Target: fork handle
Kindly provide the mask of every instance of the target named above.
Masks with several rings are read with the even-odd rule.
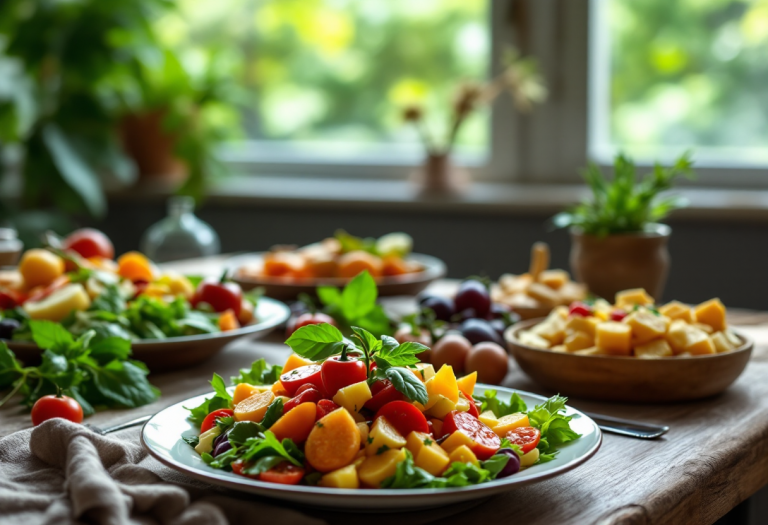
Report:
[[[144,424],[152,418],[154,414],[150,414],[139,418],[106,428],[102,430],[102,434],[107,434],[119,431],[124,429],[133,427]]]

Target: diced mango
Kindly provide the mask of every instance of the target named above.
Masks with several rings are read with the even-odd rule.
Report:
[[[358,422],[356,424],[360,433],[361,441],[361,445],[364,447],[367,442],[367,439],[369,435],[370,429],[367,423],[363,422]]]
[[[429,363],[417,363],[414,368],[410,369],[421,381],[425,382],[431,378],[435,376],[435,371],[433,365]]]
[[[470,374],[463,377],[457,380],[457,385],[459,390],[471,396],[474,394],[474,390],[477,379],[477,372],[475,371]]]
[[[523,455],[520,459],[520,468],[527,468],[534,465],[539,459],[540,453],[538,448],[535,448]]]
[[[438,476],[446,469],[450,462],[449,457],[445,450],[432,441],[431,445],[422,447],[414,459],[416,466],[423,469],[433,475]]]
[[[367,456],[373,456],[385,450],[392,450],[401,448],[406,446],[407,441],[384,416],[376,419],[370,430],[365,447]]]
[[[457,448],[465,444],[468,448],[472,448],[476,444],[469,436],[464,433],[460,431],[455,431],[444,441],[442,442],[441,446],[444,450],[450,454],[452,452]]]
[[[366,402],[372,398],[372,394],[367,381],[362,381],[339,389],[333,399],[336,404],[347,409],[350,413],[354,414],[360,411]]]
[[[314,427],[317,413],[317,408],[315,403],[311,402],[306,402],[298,405],[283,415],[269,428],[274,433],[276,438],[280,441],[287,438],[298,444],[303,443],[308,437]]]
[[[471,463],[476,465],[480,463],[479,462],[476,456],[469,447],[465,445],[461,445],[452,451],[449,457],[450,462]]]
[[[567,351],[572,352],[590,347],[594,345],[594,338],[586,332],[577,331],[570,334],[565,338],[564,346]]]
[[[718,299],[716,298],[700,304],[694,308],[695,317],[697,322],[711,326],[714,331],[721,331],[727,329],[726,314],[726,310],[724,304]]]
[[[593,317],[584,317],[574,315],[567,320],[565,329],[567,334],[579,332],[585,333],[594,338],[596,332],[596,328],[600,321],[600,319]]]
[[[504,437],[511,429],[530,426],[529,417],[523,413],[515,413],[513,414],[506,415],[498,419],[498,424],[491,429],[500,437]]]
[[[634,349],[635,357],[642,358],[652,358],[669,357],[673,355],[672,349],[668,342],[664,339],[656,339],[640,345],[636,345]]]
[[[710,337],[717,353],[724,353],[732,351],[736,348],[735,347],[723,332],[717,332]]]
[[[608,321],[599,324],[596,331],[596,346],[601,349],[606,353],[611,355],[628,356],[631,354],[631,342],[632,330],[629,325],[621,322],[616,322]]]
[[[470,404],[468,400],[460,390],[459,399],[455,406],[455,410],[462,412],[466,412],[470,410]]]
[[[695,322],[690,325],[708,334],[713,334],[715,331],[711,326],[703,323],[702,323]]]
[[[233,404],[236,405],[245,399],[246,399],[256,393],[263,392],[269,390],[271,390],[271,386],[262,386],[252,385],[245,383],[241,383],[236,386],[233,395]]]
[[[440,394],[433,393],[432,383],[434,380],[434,376],[425,381],[425,387],[427,391],[428,395],[428,400],[425,406],[417,401],[412,402],[420,411],[425,412],[431,408],[434,404],[438,402],[440,398]]]
[[[479,415],[478,419],[489,427],[493,428],[498,425],[499,421],[495,414],[490,410],[486,410]]]
[[[296,354],[291,354],[286,361],[284,365],[282,370],[282,374],[284,374],[300,367],[309,365],[313,364],[313,362],[300,356]]]
[[[528,330],[519,332],[518,333],[518,339],[521,344],[532,347],[537,348],[546,349],[551,346],[548,340],[545,339],[532,331]]]
[[[691,323],[695,322],[692,308],[678,301],[672,301],[658,308],[658,312],[674,321],[679,319]]]
[[[554,317],[550,316],[546,320],[534,327],[531,331],[533,333],[548,341],[552,345],[557,345],[562,343],[565,338],[565,331],[566,321],[558,316]]]
[[[289,392],[285,389],[281,382],[282,381],[277,380],[271,387],[271,390],[274,394],[276,396],[283,396],[290,397],[290,396]]]
[[[558,290],[565,284],[570,281],[569,273],[564,270],[560,269],[553,269],[549,270],[546,270],[540,273],[538,281],[554,290]]]
[[[457,404],[444,396],[439,395],[439,399],[426,413],[430,416],[439,419],[444,419],[447,414],[452,411],[457,409]],[[467,410],[470,408],[467,402]]]
[[[631,313],[624,318],[623,322],[629,325],[632,330],[632,338],[636,344],[641,344],[663,336],[666,332],[669,326],[669,318],[654,313],[644,309],[640,309]]]
[[[569,307],[560,305],[556,307],[552,310],[548,316],[548,320],[549,319],[553,320],[558,318],[564,321],[568,318],[569,312]]]
[[[605,310],[594,310],[594,315],[596,319],[600,322],[608,321],[610,318],[610,312]]]
[[[382,481],[388,477],[394,475],[398,464],[406,459],[406,453],[404,449],[388,450],[378,455],[369,456],[360,466],[357,472],[360,480],[364,485],[374,488],[378,488]]]
[[[428,387],[428,393],[431,395],[441,395],[454,403],[458,402],[459,392],[456,378],[452,366],[447,365],[443,365],[429,383],[431,386],[431,391]]]
[[[646,291],[640,287],[636,289],[632,289],[621,291],[616,294],[615,303],[618,308],[630,308],[636,305],[645,306],[654,304],[654,299],[648,295]]]
[[[276,395],[271,391],[265,391],[256,393],[237,404],[234,409],[234,419],[237,421],[245,421],[260,422],[264,417],[269,406],[274,400]]]
[[[682,320],[674,320],[671,324],[665,336],[666,341],[667,341],[672,349],[674,354],[679,354],[685,351],[688,340],[688,330],[689,324]]]
[[[323,475],[318,484],[318,486],[335,488],[356,489],[360,487],[360,482],[355,464],[351,464]]]
[[[684,350],[692,355],[704,355],[717,353],[714,344],[707,333],[693,328],[689,329],[688,344]]]
[[[406,437],[406,447],[413,456],[416,457],[421,449],[423,447],[427,444],[434,442],[433,438],[429,434],[420,432],[413,431]]]
[[[213,443],[216,437],[218,437],[221,433],[221,429],[217,426],[215,426],[210,429],[199,436],[199,442],[195,447],[195,451],[199,454],[208,453],[210,454],[213,449]]]

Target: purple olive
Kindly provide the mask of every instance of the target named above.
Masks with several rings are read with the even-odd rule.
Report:
[[[507,327],[506,323],[501,319],[494,319],[487,322],[495,331],[499,336],[503,338],[504,333]]]
[[[214,447],[212,454],[214,458],[223,453],[228,451],[232,449],[232,445],[228,439],[222,441]]]
[[[504,468],[501,470],[497,476],[497,480],[499,478],[507,477],[516,473],[520,470],[520,459],[517,453],[513,450],[509,448],[499,449],[496,453],[497,455],[501,454],[509,457],[508,461]]]
[[[463,282],[460,286],[454,300],[456,312],[471,308],[475,310],[477,317],[485,317],[491,309],[491,300],[488,289],[479,281],[473,280],[469,280]]]
[[[494,328],[489,322],[482,319],[468,319],[462,323],[460,328],[462,335],[470,341],[473,345],[482,342],[493,342],[503,346],[504,344],[502,337],[498,334]]]
[[[20,322],[15,319],[8,318],[0,320],[0,339],[12,339],[14,331],[20,327]]]
[[[436,320],[449,321],[454,314],[454,306],[452,301],[448,298],[435,296],[430,296],[421,303],[421,307],[431,309],[435,314]]]

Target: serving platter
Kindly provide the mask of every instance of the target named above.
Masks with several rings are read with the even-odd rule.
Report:
[[[595,422],[580,412],[567,406],[565,414],[575,416],[570,425],[582,437],[563,446],[554,460],[536,465],[509,477],[473,486],[441,489],[401,489],[355,490],[266,483],[208,467],[194,450],[180,438],[182,434],[188,435],[198,430],[186,419],[189,412],[182,406],[197,406],[211,393],[192,398],[164,409],[147,422],[141,431],[141,442],[151,455],[170,468],[209,484],[267,497],[313,506],[353,511],[391,511],[434,507],[483,498],[563,474],[586,461],[596,453],[602,441],[602,434]],[[491,385],[477,384],[477,390],[496,389],[501,400],[508,401],[516,391],[530,408],[545,401],[542,396]]]
[[[713,396],[726,390],[743,372],[750,358],[753,347],[753,341],[743,334],[736,333],[743,343],[732,352],[709,355],[646,359],[616,356],[588,356],[554,351],[528,346],[519,342],[518,334],[545,320],[540,318],[526,321],[511,326],[505,333],[508,350],[523,371],[535,381],[545,387],[566,396],[605,401],[641,403],[661,403],[694,400]]]
[[[237,270],[245,266],[256,266],[261,265],[266,252],[259,252],[234,256],[226,262],[226,267],[232,280],[236,282],[245,290],[262,287],[266,296],[282,300],[296,300],[301,293],[314,295],[317,286],[333,286],[341,288],[351,279],[339,278],[323,278],[299,280],[292,278],[270,277],[242,277]],[[377,279],[378,290],[379,296],[395,296],[406,295],[413,296],[425,289],[428,285],[446,274],[446,265],[441,260],[431,256],[422,254],[410,254],[405,260],[418,263],[425,269],[421,271],[397,276],[387,276]]]
[[[254,322],[238,329],[222,332],[169,338],[161,340],[141,340],[132,342],[132,358],[144,362],[151,372],[155,373],[180,369],[198,364],[210,358],[221,350],[229,343],[241,337],[259,338],[269,333],[286,321],[290,315],[290,309],[282,302],[262,296],[258,301],[254,313]],[[7,341],[8,347],[24,362],[39,362],[41,351],[33,342]]]

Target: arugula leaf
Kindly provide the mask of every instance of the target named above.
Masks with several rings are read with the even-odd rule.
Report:
[[[411,371],[406,368],[398,367],[392,367],[379,372],[377,367],[377,374],[384,373],[384,378],[389,380],[397,391],[401,392],[408,399],[412,401],[416,401],[424,405],[428,402],[428,394],[425,386]]]
[[[278,440],[272,432],[267,430],[264,434],[263,438],[256,437],[247,439],[244,444],[245,450],[241,457],[246,462],[254,461],[263,457],[272,456],[276,455],[297,466],[302,466],[304,458],[303,454],[295,457],[292,453],[300,452],[297,447],[293,447],[290,454],[284,445]],[[292,443],[290,439],[287,438],[282,441]]]
[[[293,333],[285,343],[297,354],[313,361],[321,361],[327,358],[340,353],[346,344],[343,340],[343,335],[337,328],[329,324],[321,324],[319,325],[308,325],[300,328]]]
[[[50,321],[38,320],[30,320],[29,323],[32,330],[33,339],[39,348],[57,351],[66,351],[74,342],[74,337],[61,324]]]
[[[231,377],[232,384],[236,384],[245,383],[253,385],[263,385],[275,383],[280,377],[282,370],[282,366],[276,365],[268,365],[265,360],[262,358],[253,362],[250,369],[244,368],[240,370],[240,375]]]
[[[222,377],[215,373],[214,372],[212,380],[211,379],[210,383],[216,393],[216,396],[221,398],[226,399],[231,402],[232,398],[231,394],[227,390],[226,385]]]
[[[532,426],[539,429],[541,433],[541,438],[537,447],[540,452],[539,462],[551,461],[558,454],[557,447],[565,443],[578,439],[581,435],[571,429],[569,423],[573,417],[563,415],[567,398],[555,395],[527,413]]]
[[[481,403],[480,413],[490,409],[496,417],[500,417],[511,414],[525,412],[527,411],[527,406],[520,396],[515,391],[507,404],[497,398],[497,392],[494,390],[485,390],[484,395],[473,395],[475,401]]]
[[[186,410],[191,411],[187,419],[194,424],[199,427],[208,414],[216,410],[224,408],[229,408],[230,400],[216,396],[204,399],[204,400],[201,404],[196,407],[184,407]]]
[[[352,320],[363,318],[375,307],[378,294],[377,287],[375,281],[367,270],[359,274],[347,284],[341,294],[341,308],[342,312],[347,319]]]

